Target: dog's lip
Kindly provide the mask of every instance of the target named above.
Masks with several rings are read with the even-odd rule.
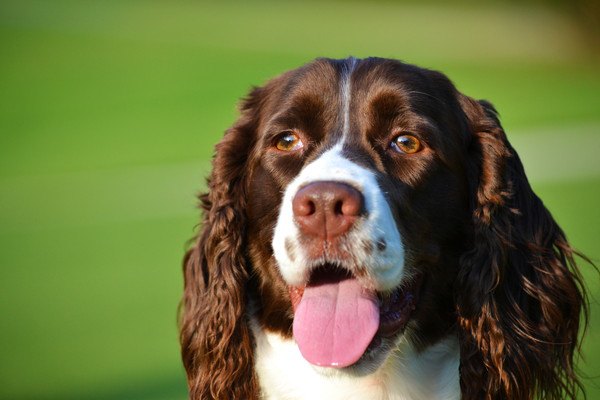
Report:
[[[420,291],[422,286],[423,278],[422,274],[417,274],[408,281],[398,287],[390,293],[385,295],[379,294],[380,302],[380,326],[377,334],[384,337],[392,337],[398,334],[405,328],[418,304]]]
[[[304,292],[305,286],[300,287],[294,286],[289,286],[289,293],[294,313],[295,313],[296,310],[302,298]]]

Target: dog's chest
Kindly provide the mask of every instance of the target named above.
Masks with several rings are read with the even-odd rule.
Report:
[[[263,400],[320,399],[335,400],[339,399],[382,400],[447,400],[460,399],[458,342],[455,337],[449,337],[417,355],[406,342],[401,343],[379,370],[366,376],[351,376],[338,370],[318,370],[305,361],[293,340],[283,338],[277,334],[266,333],[259,329],[253,329],[256,340],[256,357],[255,364],[260,383]]]

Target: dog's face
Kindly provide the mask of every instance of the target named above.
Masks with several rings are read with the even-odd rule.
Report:
[[[426,345],[448,331],[452,323],[453,303],[451,286],[457,273],[458,257],[466,244],[465,222],[468,218],[468,184],[465,173],[467,148],[466,125],[452,86],[438,74],[395,62],[331,62],[321,61],[280,77],[265,90],[248,190],[248,205],[250,254],[264,293],[262,321],[266,328],[281,329],[294,317],[294,335],[304,356],[315,365],[370,370],[379,365],[407,327],[419,345]],[[285,314],[281,326],[272,326],[270,313]],[[328,321],[334,320],[338,326],[327,330]]]
[[[285,74],[252,91],[243,103],[240,117],[217,146],[207,193],[200,197],[204,213],[201,231],[184,264],[185,282],[181,324],[182,351],[192,398],[259,398],[259,385],[254,367],[256,346],[251,330],[274,333],[296,343],[305,359],[326,375],[366,375],[378,370],[402,339],[418,353],[450,334],[459,340],[461,398],[533,398],[536,393],[551,399],[576,398],[578,383],[573,366],[582,308],[585,312],[585,296],[572,250],[563,233],[529,185],[519,158],[509,143],[491,104],[461,95],[444,75],[389,59],[338,60],[321,59]]]

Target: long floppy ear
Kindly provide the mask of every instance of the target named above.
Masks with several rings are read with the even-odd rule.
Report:
[[[587,303],[580,275],[573,256],[578,254],[570,246],[564,234],[542,202],[532,191],[518,156],[509,143],[492,106],[484,101],[477,102],[465,96],[460,96],[460,103],[467,118],[472,137],[470,145],[470,181],[472,192],[473,247],[461,259],[461,268],[457,284],[457,302],[460,326],[461,352],[461,387],[464,399],[532,399],[536,396],[546,399],[575,399],[581,387],[574,370],[574,355],[578,350],[578,336],[581,314],[587,318]]]
[[[253,370],[253,344],[246,313],[246,292],[250,273],[244,251],[246,226],[245,203],[245,183],[248,159],[254,142],[258,107],[260,102],[260,89],[255,89],[242,106],[242,115],[235,125],[226,132],[223,139],[216,147],[212,173],[208,181],[208,193],[200,196],[201,207],[204,211],[201,231],[193,247],[187,253],[184,260],[184,292],[181,305],[180,328],[181,352],[188,379],[190,399],[258,399],[258,386]]]

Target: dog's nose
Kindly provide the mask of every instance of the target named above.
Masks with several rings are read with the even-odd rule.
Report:
[[[364,211],[364,198],[360,191],[345,183],[326,181],[319,181],[304,186],[297,192],[292,202],[294,217],[302,233],[328,240],[333,239],[347,232],[352,226],[356,220]]]

